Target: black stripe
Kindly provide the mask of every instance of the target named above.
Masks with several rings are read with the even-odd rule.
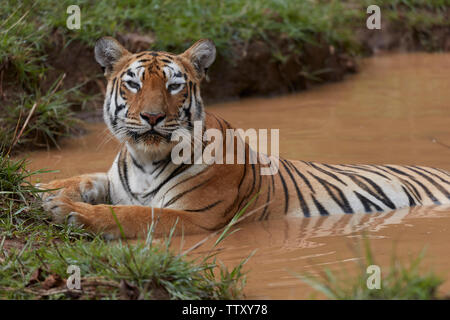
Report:
[[[117,80],[117,78],[114,78],[112,83],[112,87],[111,94],[113,93],[115,89],[115,85]],[[110,110],[111,98],[111,96],[109,100],[110,102],[107,106],[107,110],[109,114]]]
[[[119,177],[121,181],[122,185],[125,190],[130,196],[136,200],[138,200],[134,193],[131,190],[129,185],[128,174],[128,170],[126,160],[127,153],[126,149],[122,149],[120,153],[117,165],[118,165],[118,169]],[[125,152],[122,151],[125,150]]]
[[[225,132],[223,126],[221,122],[218,118],[218,117],[213,114],[212,114],[216,120],[219,125],[221,129],[222,134],[223,133]]]
[[[142,196],[145,197],[154,196],[166,183],[179,174],[180,174],[192,166],[192,164],[183,164],[178,167],[162,182],[155,188],[152,191],[148,192]]]
[[[414,166],[413,167],[417,169],[425,172],[437,178],[441,181],[445,183],[450,185],[450,181],[448,181],[438,175],[427,170],[422,167]]]
[[[133,156],[131,153],[129,153],[132,160],[132,163],[141,171],[145,173],[145,169],[141,166]]]
[[[200,172],[185,179],[179,182],[170,188],[166,191],[166,194],[172,190],[176,187],[192,179],[197,177],[202,174],[208,171],[209,171],[210,168],[212,168],[212,166],[208,166],[208,167]]]
[[[117,81],[116,84],[114,99],[115,103],[115,109],[116,107],[114,114],[113,122],[113,126],[116,126],[117,124],[117,115],[118,101],[117,96],[118,98],[119,85],[119,81]]]
[[[421,204],[422,197],[416,187],[410,183],[410,182],[383,168],[375,165],[371,165],[373,166],[377,168],[377,169],[385,172],[400,180],[400,182],[404,184],[408,189],[412,189],[413,194],[416,196],[416,200],[418,200]]]
[[[421,203],[422,197],[419,192],[414,185],[413,186],[410,182],[403,179],[399,178],[401,181],[405,186],[415,197],[418,202]]]
[[[310,162],[309,165],[313,167],[319,171],[331,177],[341,183],[347,186],[347,184],[334,174],[326,170],[319,167],[315,164]],[[324,166],[326,166],[325,164]]]
[[[320,204],[321,203],[317,201],[313,194],[311,194],[312,199],[321,216],[328,216],[329,214],[329,212]]]
[[[387,168],[399,174],[406,176],[411,180],[418,184],[425,192],[430,199],[436,204],[441,204],[439,200],[437,200],[427,187],[417,180],[412,176],[400,170],[390,166],[384,166]]]
[[[223,119],[222,119],[227,126],[228,129],[232,129],[233,128],[230,124],[230,123]]]
[[[151,170],[150,175],[153,175],[156,171],[157,170],[161,167],[162,163],[164,163],[165,163],[162,159],[161,161],[157,161],[152,163],[154,167],[152,171]],[[164,160],[165,161],[169,161],[168,160]]]
[[[444,170],[437,168],[431,168],[438,171],[444,174],[445,174],[445,175],[450,177],[450,172],[448,172]]]
[[[155,179],[157,179],[160,175],[167,167],[171,161],[167,161],[162,167],[161,169],[154,178]]]
[[[353,181],[362,189],[367,192],[381,202],[391,209],[396,209],[396,206],[384,192],[381,187],[374,182],[370,179],[362,175],[357,174],[345,173],[341,173],[349,177]],[[357,179],[360,178],[364,180],[368,183],[374,188],[375,192],[368,187],[365,183]]]
[[[144,51],[140,53],[135,57],[138,58],[139,58],[143,56],[148,54],[153,55],[156,53],[149,51]]]
[[[262,175],[260,174],[257,175],[258,179],[258,184],[256,188],[256,192],[259,193],[261,189],[262,181]],[[261,167],[258,163],[257,172],[261,173],[259,172],[261,172]]]
[[[268,210],[270,199],[270,195],[271,191],[270,184],[268,184],[268,189],[266,203],[263,211],[261,215],[259,220],[267,219],[268,217],[269,212]]]
[[[274,196],[275,194],[275,183],[274,174],[269,175],[271,176],[272,188],[272,192]]]
[[[315,191],[312,186],[309,180],[289,161],[287,160],[285,161],[293,168],[296,173],[305,183],[310,189],[312,193],[315,193]]]
[[[112,204],[111,193],[111,185],[109,177],[107,180],[107,195],[105,201],[106,204]]]
[[[339,165],[341,166],[348,167],[348,168],[360,170],[369,172],[380,176],[386,179],[391,180],[390,178],[383,174],[379,172],[366,168],[362,166],[356,165]]]
[[[341,189],[337,187],[331,183],[315,175],[308,171],[308,173],[316,179],[326,190],[329,195],[341,208],[345,213],[354,213],[353,209],[352,209],[348,200],[345,196]],[[331,189],[332,189],[336,192],[337,192],[340,199],[333,193]]]
[[[414,199],[411,195],[406,189],[403,185],[402,188],[404,192],[407,196],[409,201],[409,206],[411,207],[416,206],[416,203]]]
[[[285,214],[287,214],[289,205],[289,200],[288,191],[285,180],[284,179],[281,173],[281,169],[280,171],[279,169],[278,174],[282,183],[283,188],[285,197]]]
[[[183,108],[184,111],[187,119],[188,121],[188,126],[191,127],[192,127],[192,115],[191,111],[192,103],[192,81],[189,81],[188,89],[189,91],[189,100],[187,108]]]
[[[256,171],[255,164],[250,164],[252,169],[252,185],[249,193],[248,194],[249,196],[252,195],[254,188],[255,190]]]
[[[423,177],[433,185],[442,193],[449,199],[450,199],[450,193],[441,185],[433,179],[425,174],[419,171],[408,166],[406,166],[406,168],[418,174]]]
[[[244,170],[243,169],[243,174],[240,180],[238,187],[238,192],[240,192],[240,189],[246,175],[247,169],[247,164],[245,164],[247,163],[243,164]]]
[[[210,209],[214,207],[223,201],[224,200],[219,200],[205,207],[198,209],[187,209],[183,211],[192,212],[202,212]]]
[[[310,215],[310,211],[302,194],[295,180],[293,175],[290,171],[288,167],[284,162],[283,159],[280,159],[280,160],[284,167],[286,171],[290,177],[294,186],[296,190],[297,196],[304,216],[309,217]]]
[[[379,212],[383,211],[382,208],[367,198],[359,193],[355,191],[354,192],[355,194],[359,199],[363,205],[365,210],[367,213],[372,212],[371,208],[372,206]]]
[[[175,196],[170,200],[163,205],[163,207],[169,206],[170,205],[174,203],[182,197],[188,193],[189,193],[195,190],[208,183],[212,178],[210,178],[201,183],[189,189],[182,192]]]

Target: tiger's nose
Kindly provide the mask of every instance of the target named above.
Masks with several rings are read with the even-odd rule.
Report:
[[[165,113],[155,113],[144,112],[140,113],[140,115],[147,123],[154,126],[155,125],[159,122],[163,120],[165,117],[166,116]]]

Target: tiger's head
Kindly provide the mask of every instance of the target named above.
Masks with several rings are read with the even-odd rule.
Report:
[[[137,151],[144,152],[152,159],[156,161],[167,157],[173,147],[178,142],[170,140],[175,131],[190,134],[193,129],[193,121],[204,121],[205,114],[200,94],[200,84],[208,69],[215,59],[216,51],[213,41],[205,39],[198,41],[183,53],[178,55],[166,52],[148,51],[133,54],[128,51],[116,40],[110,37],[105,37],[98,40],[95,46],[95,58],[102,67],[106,78],[108,82],[104,104],[104,119],[112,133],[119,139]]]

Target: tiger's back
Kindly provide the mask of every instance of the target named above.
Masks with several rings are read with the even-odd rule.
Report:
[[[339,214],[365,213],[389,211],[407,207],[447,204],[450,204],[450,174],[440,169],[416,166],[386,165],[335,165],[280,159],[280,168],[278,173],[274,178],[279,184],[278,189],[277,205],[282,207],[282,211],[285,215],[296,216],[309,216]],[[267,218],[271,210],[270,206],[265,215],[259,218]]]
[[[334,165],[279,158],[278,171],[275,175],[260,175],[260,165],[248,163],[239,168],[231,166],[229,172],[225,171],[224,176],[232,176],[232,171],[239,171],[234,186],[236,190],[235,199],[227,199],[221,197],[224,201],[237,204],[235,212],[239,211],[253,198],[258,197],[249,209],[255,211],[252,219],[262,220],[284,216],[300,216],[305,217],[322,215],[364,213],[390,211],[406,207],[450,204],[450,173],[441,169],[410,165]],[[207,113],[207,118],[215,119],[205,122],[211,126],[217,128],[225,134],[226,130],[232,128],[228,122],[213,115]]]

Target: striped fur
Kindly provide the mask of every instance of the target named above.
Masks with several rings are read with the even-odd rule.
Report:
[[[226,130],[233,128],[227,121],[205,111],[200,94],[200,84],[215,56],[215,49],[211,41],[202,39],[181,55],[150,51],[132,54],[111,38],[103,38],[96,45],[96,60],[104,67],[108,83],[104,107],[104,118],[112,133],[124,144],[109,172],[86,175],[51,182],[45,187],[62,189],[58,193],[45,196],[44,207],[58,222],[68,218],[69,223],[82,225],[95,232],[103,232],[110,238],[118,237],[119,232],[110,210],[112,206],[128,238],[144,235],[152,221],[157,221],[156,234],[167,233],[177,220],[176,232],[194,233],[215,230],[227,224],[234,215],[255,199],[247,210],[253,213],[246,220],[264,220],[289,216],[305,217],[360,213],[385,212],[408,207],[450,204],[450,173],[440,169],[415,166],[383,165],[335,165],[279,159],[279,171],[274,175],[260,175],[261,164],[249,164],[250,147],[246,144],[246,164],[173,164],[169,154],[176,143],[170,139],[176,129],[188,135],[192,133],[194,121],[201,121],[204,129],[216,129],[226,135]]]

